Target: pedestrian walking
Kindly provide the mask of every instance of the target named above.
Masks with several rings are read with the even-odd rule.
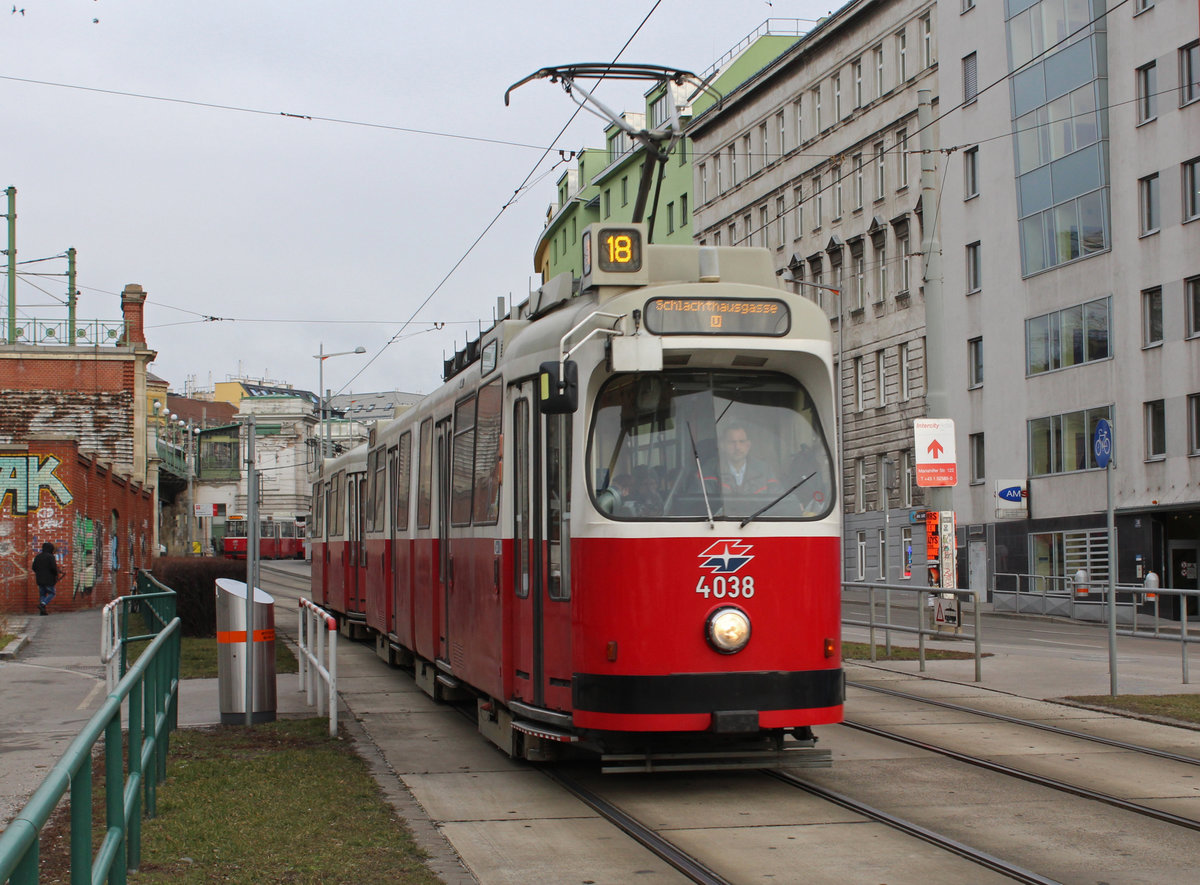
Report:
[[[40,553],[36,555],[31,565],[39,590],[39,613],[43,616],[47,615],[47,606],[55,596],[55,586],[61,574],[55,555],[54,545],[50,542],[44,542]]]

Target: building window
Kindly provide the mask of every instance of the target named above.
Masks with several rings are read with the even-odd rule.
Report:
[[[702,204],[708,202],[708,173],[706,164],[700,164],[698,172],[700,187],[700,196]]]
[[[878,551],[879,579],[886,582],[887,576],[887,554],[886,529],[878,529]]]
[[[728,228],[729,245],[734,246],[738,245],[737,232],[737,226],[735,221],[729,223]]]
[[[984,433],[969,434],[969,460],[970,480],[971,484],[984,482],[986,475],[984,437]]]
[[[833,122],[836,123],[842,119],[841,82],[840,74],[833,76],[832,80],[833,100]]]
[[[854,108],[861,108],[864,104],[863,81],[863,70],[861,57],[853,61],[851,65],[853,82],[854,97]]]
[[[1161,287],[1155,287],[1142,291],[1143,343],[1144,347],[1161,344],[1163,340],[1163,318],[1162,291]]]
[[[755,163],[754,164],[755,157],[752,146],[752,139],[748,132],[743,138],[743,154],[745,158],[745,177],[748,178],[753,175]]]
[[[611,194],[610,189],[605,189],[603,193],[603,214],[605,219],[609,218],[611,214]]]
[[[908,164],[907,132],[904,128],[897,132],[896,143],[896,147],[898,167],[898,189],[902,189],[907,187],[909,183]]]
[[[765,166],[772,162],[772,157],[769,143],[768,124],[764,121],[759,127],[759,138],[761,145],[762,154],[761,161],[761,166]]]
[[[796,238],[799,239],[803,234],[803,194],[801,185],[796,185],[793,190],[795,218],[795,226]]]
[[[819,85],[811,89],[814,112],[815,133],[819,134],[823,131],[822,120],[821,95],[821,89]]]
[[[1193,456],[1200,455],[1200,394],[1190,394],[1188,398],[1188,453]]]
[[[897,58],[898,83],[903,84],[907,79],[907,38],[906,31],[902,30],[896,34]]]
[[[911,578],[912,572],[912,562],[913,558],[912,547],[912,537],[913,531],[911,527],[906,527],[901,529],[901,549],[900,554],[902,558],[902,567],[900,575],[900,580],[907,580]]]
[[[966,273],[967,295],[981,291],[981,245],[978,241],[966,246]]]
[[[1186,320],[1187,338],[1200,336],[1200,277],[1193,277],[1184,281],[1184,287]]]
[[[866,488],[865,463],[863,458],[857,458],[855,461],[855,508],[856,512],[865,512],[866,496]]]
[[[1180,104],[1184,105],[1200,99],[1200,41],[1196,41],[1180,49],[1179,69],[1180,73]]]
[[[853,276],[853,282],[852,303],[855,309],[862,310],[865,304],[865,259],[861,242],[855,252],[852,248]]]
[[[1156,118],[1156,96],[1157,90],[1156,63],[1153,62],[1137,69],[1136,78],[1137,122],[1141,124],[1148,122]]]
[[[898,239],[898,248],[901,272],[900,277],[898,294],[908,292],[911,285],[911,268],[909,252],[909,240],[908,236],[904,236]]]
[[[1109,358],[1111,330],[1109,299],[1103,298],[1026,320],[1027,375],[1033,375]]]
[[[888,290],[888,261],[886,245],[881,241],[879,246],[875,249],[875,257],[878,268],[877,278],[878,288],[876,295],[876,302],[883,302],[886,297]]]
[[[841,165],[836,165],[831,168],[831,174],[834,184],[833,204],[834,222],[842,217],[843,211],[843,195],[841,169]]]
[[[798,148],[803,142],[803,123],[802,100],[798,98],[793,102],[795,134],[795,144]]]
[[[687,194],[681,194],[679,202],[680,207],[679,214],[679,227],[687,227],[690,219],[688,207],[688,199]]]
[[[977,53],[972,53],[962,58],[963,104],[971,103],[976,99],[978,92],[977,67]]]
[[[776,198],[776,216],[777,236],[776,247],[782,249],[787,241],[786,230],[786,210],[785,199],[782,195]]]
[[[975,6],[975,0],[962,0],[962,12],[964,13],[974,8]]]
[[[748,211],[743,217],[743,236],[744,244],[748,246],[753,245],[753,233],[754,233],[751,214]]]
[[[968,340],[968,389],[983,387],[983,340],[981,336]]]
[[[856,565],[857,579],[861,581],[865,579],[866,565],[866,535],[865,531],[858,531],[856,538]]]
[[[673,234],[675,230],[675,205],[673,201],[667,202],[667,231],[668,235]]]
[[[898,366],[899,398],[901,402],[909,400],[911,395],[910,382],[910,345],[902,342],[898,347]]]
[[[964,199],[969,199],[979,195],[978,145],[965,150],[963,154],[964,162]]]
[[[729,171],[729,186],[734,187],[738,183],[737,162],[737,151],[735,143],[730,143],[727,148],[727,156]]]
[[[878,455],[876,459],[877,499],[877,509],[881,512],[886,512],[888,508],[888,470],[891,460],[888,455]]]
[[[854,411],[862,411],[864,406],[864,390],[863,367],[862,357],[855,357],[853,360],[853,379]]]
[[[875,97],[882,97],[884,94],[884,51],[882,45],[874,47],[873,53],[875,76]]]
[[[724,194],[722,161],[719,155],[714,155],[714,168],[716,189],[717,195]]]
[[[1097,423],[1101,419],[1111,420],[1111,407],[1106,406],[1034,419],[1027,422],[1028,438],[1029,476],[1042,476],[1088,469],[1098,469],[1091,441],[1094,436]]]
[[[785,115],[782,111],[777,114],[776,120],[778,135],[778,154],[781,159],[786,154],[786,119]]]
[[[885,406],[887,401],[886,394],[886,370],[885,351],[882,349],[876,351],[875,358],[876,396],[876,404],[879,408]]]
[[[712,233],[713,242],[713,246],[717,247],[721,246],[721,232],[718,230]]]
[[[1153,234],[1159,232],[1160,224],[1159,177],[1156,173],[1139,180],[1138,186],[1139,196],[1139,229],[1142,236]]]
[[[1145,445],[1145,460],[1154,460],[1164,458],[1166,454],[1165,423],[1165,411],[1163,399],[1144,403]]]
[[[1154,0],[1135,0],[1134,7],[1134,15],[1146,11],[1154,6]]]
[[[761,243],[762,247],[769,247],[769,216],[768,207],[764,205],[759,208],[759,224]]]
[[[881,199],[885,196],[886,190],[885,163],[885,150],[883,141],[875,144],[876,199]]]
[[[854,181],[854,191],[855,209],[862,209],[864,200],[864,178],[863,159],[862,154],[858,154],[853,157]]]
[[[628,205],[628,177],[623,177],[621,183],[621,204],[623,207]],[[719,186],[719,176],[718,178],[718,188]]]
[[[907,508],[913,505],[913,453],[909,450],[900,452],[900,489],[901,493],[900,506]]]
[[[932,66],[934,59],[931,15],[927,14],[921,20],[922,44],[922,65],[924,69]]]
[[[821,176],[813,177],[812,186],[812,192],[814,203],[814,230],[818,230],[821,228],[823,219],[823,197]]]
[[[1200,218],[1200,157],[1196,157],[1182,164],[1183,200],[1183,221],[1187,222]]]

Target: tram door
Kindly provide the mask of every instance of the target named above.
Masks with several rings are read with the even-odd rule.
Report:
[[[450,645],[449,626],[450,596],[453,583],[453,565],[450,533],[451,473],[450,449],[452,431],[451,418],[447,417],[437,423],[435,430],[435,486],[438,563],[439,583],[434,602],[434,619],[438,637],[437,658],[448,662]]]
[[[527,383],[516,388],[517,397],[513,400],[511,432],[513,443],[513,566],[514,617],[511,622],[510,646],[514,669],[513,691],[516,698],[532,704],[539,703],[536,686],[540,685],[540,676],[535,682],[534,636],[540,613],[540,595],[531,592],[536,580],[535,575],[540,569],[534,551],[541,545],[536,539],[535,526],[536,522],[532,484],[534,469],[529,387]]]
[[[364,571],[366,552],[364,538],[366,481],[365,474],[347,474],[349,489],[349,533],[345,575],[346,585],[346,611],[360,613],[365,611],[365,578]]]

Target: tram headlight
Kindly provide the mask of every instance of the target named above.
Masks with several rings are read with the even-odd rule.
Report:
[[[707,640],[715,650],[724,654],[733,654],[745,647],[751,635],[751,626],[749,616],[739,608],[728,606],[716,610],[709,616],[706,627]]]

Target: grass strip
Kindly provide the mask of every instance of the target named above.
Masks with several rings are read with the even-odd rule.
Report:
[[[890,654],[888,654],[886,645],[876,645],[876,661],[919,661],[919,649],[892,645]],[[842,656],[844,660],[870,660],[870,643],[842,641]],[[965,660],[974,658],[973,652],[926,648],[925,655],[926,660]],[[991,656],[985,653],[984,657]]]
[[[1067,700],[1093,707],[1101,707],[1148,717],[1168,719],[1200,725],[1200,695],[1192,694],[1173,694],[1171,695],[1119,695],[1115,697],[1107,695],[1071,696]]]
[[[211,678],[218,678],[218,645],[215,638],[183,637],[181,642],[180,663],[180,679]],[[295,654],[287,644],[277,639],[275,643],[275,659],[276,673],[298,673],[298,662]],[[128,643],[128,663],[131,667],[149,644],[149,640]]]
[[[158,816],[143,822],[141,867],[129,882],[151,885],[198,885],[215,882],[274,882],[303,884],[386,882],[404,885],[437,885],[440,880],[425,866],[425,856],[383,795],[364,763],[347,741],[329,738],[326,718],[287,719],[251,727],[227,726],[177,731],[171,738],[167,780],[157,787]],[[65,802],[44,832],[41,883],[69,882],[69,843]],[[102,759],[96,759],[95,820],[104,821]]]

